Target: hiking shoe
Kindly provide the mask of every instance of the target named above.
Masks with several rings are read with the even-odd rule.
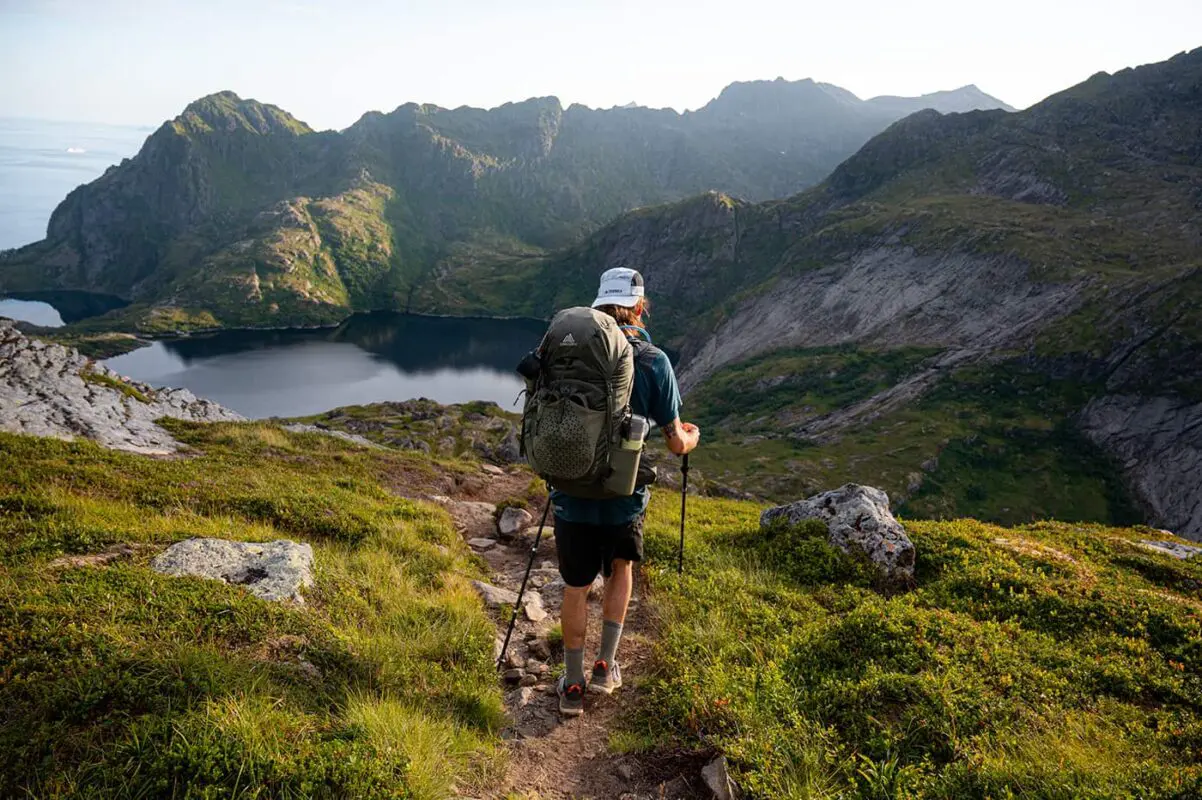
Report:
[[[616,661],[611,667],[603,659],[595,662],[588,687],[590,691],[609,695],[622,685],[620,669]]]
[[[566,716],[578,716],[582,714],[584,709],[583,699],[585,692],[585,685],[578,683],[566,685],[566,677],[560,677],[556,687],[556,691],[559,699],[559,711]]]

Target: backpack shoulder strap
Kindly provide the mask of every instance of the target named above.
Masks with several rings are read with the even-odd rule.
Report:
[[[636,366],[639,370],[650,369],[662,351],[650,342],[637,337],[627,337],[631,344]]]

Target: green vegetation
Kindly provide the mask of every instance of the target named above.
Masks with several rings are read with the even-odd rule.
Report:
[[[456,786],[484,785],[498,767],[495,737],[502,713],[491,661],[494,631],[467,579],[479,569],[440,508],[390,495],[385,486],[419,487],[457,465],[404,454],[367,451],[321,435],[291,435],[266,424],[192,425],[167,421],[171,431],[194,451],[187,459],[157,460],[105,451],[94,445],[0,434],[0,708],[0,794],[37,796],[374,797],[443,798]],[[148,569],[150,555],[172,542],[197,535],[258,541],[289,538],[313,544],[317,577],[303,607],[259,600],[242,589],[205,580],[163,577]],[[108,552],[115,560],[102,566],[91,561]]]
[[[80,376],[84,382],[109,388],[115,389],[124,395],[142,403],[150,403],[151,399],[135,387],[124,381],[106,374],[99,373],[91,369],[86,369],[81,372]]]
[[[842,411],[919,373],[933,351],[914,348],[879,351],[845,347],[773,352],[719,371],[689,397],[689,406],[706,433],[706,447],[698,451],[695,464],[712,483],[735,486],[772,499],[791,500],[848,482],[868,483],[885,489],[908,517],[949,519],[968,517],[1009,525],[1044,519],[1132,524],[1142,519],[1119,476],[1121,469],[1078,432],[1071,419],[1100,387],[1074,379],[1050,380],[1034,365],[1011,361],[965,368],[938,377],[934,387],[907,403],[888,405],[830,429],[806,428],[830,413]]]
[[[914,372],[922,362],[940,352],[933,348],[899,348],[887,350],[869,350],[848,346],[779,350],[744,361],[715,373],[689,397],[690,414],[706,427],[717,427],[732,434],[776,433],[788,422],[814,418],[870,397],[893,386]]]
[[[519,419],[517,415],[505,412],[494,403],[479,401],[445,406],[428,399],[412,400],[343,407],[309,417],[297,418],[297,422],[354,434],[383,445],[444,456],[468,459],[489,458],[507,463],[517,458],[516,431]],[[506,457],[499,452],[508,445],[510,451]]]
[[[1202,793],[1202,649],[1202,565],[1148,552],[1134,543],[1155,531],[1045,522],[1011,530],[969,520],[904,523],[917,548],[917,588],[892,597],[876,593],[861,565],[826,544],[821,524],[758,533],[758,505],[701,498],[691,502],[685,575],[675,575],[678,504],[662,493],[653,502],[647,530],[648,568],[660,621],[656,673],[645,682],[645,711],[615,738],[629,746],[680,745],[701,740],[727,754],[741,788],[749,798],[1186,798]]]

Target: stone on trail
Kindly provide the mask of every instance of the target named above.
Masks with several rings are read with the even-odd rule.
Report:
[[[467,540],[470,546],[479,550],[487,550],[493,547],[496,543],[496,539],[479,537]]]
[[[486,463],[481,465],[481,470],[487,474],[495,476],[500,476],[505,474],[505,471],[499,467]]]
[[[729,775],[725,756],[719,756],[702,768],[702,777],[714,800],[734,800],[735,794],[734,785]]]
[[[508,506],[502,512],[497,523],[497,528],[502,537],[511,538],[530,525],[533,521],[531,514],[524,509],[512,506]]]
[[[531,622],[540,622],[548,617],[548,613],[544,606],[542,598],[538,592],[528,590],[523,603],[525,614]]]
[[[478,580],[473,580],[472,584],[484,600],[490,606],[501,606],[514,604],[517,600],[517,593],[510,590],[494,586]]]
[[[900,524],[891,513],[887,493],[875,488],[853,484],[848,484],[835,490],[822,493],[807,499],[765,510],[761,516],[761,528],[782,519],[791,525],[810,519],[824,520],[828,527],[828,542],[846,552],[863,553],[878,569],[884,578],[893,583],[904,584],[914,579],[915,548]]]
[[[290,600],[304,602],[299,589],[313,585],[313,552],[310,544],[281,540],[263,543],[241,542],[210,538],[193,538],[174,544],[152,561],[151,566],[155,571],[172,576],[196,576],[244,586],[255,595],[267,600]]]

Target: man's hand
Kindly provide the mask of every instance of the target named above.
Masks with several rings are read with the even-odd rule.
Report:
[[[698,446],[700,439],[700,431],[698,427],[691,423],[682,422],[677,419],[662,428],[669,450],[677,455],[684,455],[690,452]]]

